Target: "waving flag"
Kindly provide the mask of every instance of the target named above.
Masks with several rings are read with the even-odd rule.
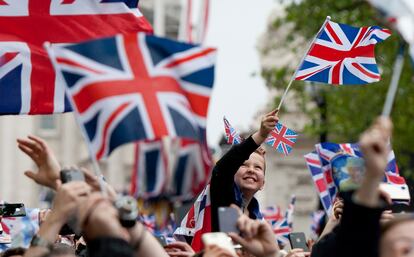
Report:
[[[328,184],[333,184],[333,181],[330,175],[328,176],[322,171],[322,167],[321,162],[319,156],[316,151],[312,151],[314,152],[309,153],[304,156],[306,161],[306,163],[310,172],[322,204],[325,210],[329,213],[332,207],[333,202],[332,198],[332,194],[330,193]],[[335,187],[334,196],[336,193],[336,188]]]
[[[293,230],[293,215],[295,206],[296,198],[294,195],[291,198],[290,203],[286,211],[285,216],[278,220],[271,221],[270,225],[271,224],[277,240],[279,244],[285,245],[289,244],[289,235]]]
[[[100,37],[113,35],[120,33],[135,32],[139,31],[152,32],[151,26],[138,10],[138,0],[40,0],[0,0],[0,25],[1,29],[0,42],[0,114],[45,114],[58,113],[71,110],[70,106],[66,100],[64,86],[58,82],[50,61],[43,47],[43,42],[62,43],[72,43]]]
[[[136,143],[135,158],[135,163],[133,170],[131,181],[131,195],[137,197],[148,198],[157,197],[166,192],[169,175],[169,167],[168,156],[164,148],[162,140],[156,140],[150,141],[146,140]]]
[[[178,227],[174,233],[174,236],[182,236],[193,237],[191,245],[193,249],[197,252],[203,249],[203,244],[201,240],[202,234],[207,233],[212,231],[211,222],[211,210],[210,187],[209,183],[200,194],[193,205],[188,212],[182,221],[180,227]]]
[[[339,144],[327,142],[316,145],[316,151],[305,155],[305,159],[321,201],[324,208],[327,213],[330,213],[334,201],[338,192],[338,186],[345,177],[339,176],[333,170],[333,166],[337,167],[337,164],[332,164],[336,161],[340,160],[340,158],[347,158],[351,157],[362,158],[363,156],[358,144],[351,144],[349,143]],[[399,175],[399,171],[396,162],[394,152],[391,150],[388,155],[388,162],[384,176],[384,182],[398,185],[405,184],[404,178]]]
[[[188,44],[144,34],[143,33],[116,36],[63,47],[53,46],[49,48],[57,69],[66,83],[68,95],[77,113],[78,120],[84,128],[87,140],[97,160],[108,156],[113,149],[122,144],[137,140],[159,138],[166,136],[189,138],[201,141],[202,133],[205,129],[209,98],[213,86],[214,74],[215,49]]]
[[[269,134],[268,138],[266,138],[265,143],[271,146],[277,150],[277,151],[286,155],[288,155],[292,149],[293,145],[296,143],[297,137],[297,133],[292,130],[288,128],[280,123],[277,123],[275,127]]]
[[[308,53],[305,57],[296,74],[295,80],[303,80],[342,85],[347,84],[364,84],[380,81],[380,74],[376,65],[374,49],[376,44],[388,38],[392,33],[388,30],[375,26],[359,28],[343,24],[328,21],[316,38]]]
[[[226,118],[227,117],[223,117],[225,132],[226,139],[228,144],[234,145],[235,144],[240,144],[243,140],[237,131],[234,129]]]
[[[270,206],[268,207],[267,207],[263,210],[261,212],[264,219],[270,223],[273,221],[276,221],[282,218],[283,217],[281,211],[280,207],[278,206]]]

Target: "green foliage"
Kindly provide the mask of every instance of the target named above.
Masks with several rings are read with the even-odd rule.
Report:
[[[323,84],[319,84],[320,94],[325,95],[327,107],[327,123],[321,124],[319,110],[306,108],[311,98],[304,90],[306,84],[296,80],[290,90],[296,91],[297,99],[304,112],[310,117],[312,122],[306,126],[304,132],[314,136],[326,131],[330,142],[356,142],[359,136],[381,112],[390,81],[394,62],[398,51],[400,39],[398,33],[394,32],[390,38],[376,46],[376,57],[383,79],[377,83],[360,86],[335,86]],[[314,37],[327,16],[331,16],[332,21],[357,26],[365,26],[376,25],[385,26],[378,18],[378,13],[364,0],[304,0],[298,3],[290,1],[286,6],[286,17],[276,19],[269,29],[278,29],[289,23],[293,23],[293,28],[284,42],[278,42],[279,46],[285,46],[295,38],[305,38],[308,42]],[[392,114],[394,125],[393,147],[396,153],[398,162],[405,175],[414,178],[414,107],[413,68],[407,56]],[[269,87],[284,89],[293,71],[285,67],[262,71],[262,75],[265,79]],[[306,50],[305,44],[287,50],[297,52],[301,56]],[[275,99],[276,106],[279,99]],[[280,40],[274,37],[275,41]]]

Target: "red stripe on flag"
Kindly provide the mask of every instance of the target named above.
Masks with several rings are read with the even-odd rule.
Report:
[[[370,73],[364,69],[364,68],[360,66],[362,65],[356,63],[352,63],[352,66],[359,70],[360,72],[369,77],[375,79],[380,79],[380,76],[375,74]]]
[[[0,5],[8,5],[8,3],[4,0],[0,0]]]
[[[321,165],[319,160],[317,160],[309,158],[305,158],[307,162],[308,163],[320,166]]]
[[[103,134],[101,147],[97,154],[96,155],[97,160],[101,159],[103,155],[106,148],[106,139],[110,125],[113,124],[112,122],[118,115],[120,113],[126,108],[130,105],[130,103],[126,103],[118,107],[116,111],[114,111],[107,121],[105,125]]]
[[[96,70],[90,68],[72,61],[64,58],[59,57],[56,59],[59,64],[64,64],[84,69],[97,74],[101,74],[103,73]]]
[[[326,24],[326,28],[329,33],[337,44],[342,45],[343,45],[341,41],[337,35],[336,35],[335,31],[331,26],[329,22],[327,23]]]
[[[19,53],[17,52],[9,52],[7,53],[6,53],[0,57],[0,67],[1,67],[9,62],[15,58]]]
[[[212,52],[216,51],[216,49],[212,48],[208,48],[204,50],[195,54],[179,59],[175,60],[174,61],[170,63],[165,66],[167,68],[172,68],[172,67],[180,65],[180,64],[191,60],[194,59],[198,58],[202,56],[207,55]]]
[[[315,183],[318,189],[318,192],[323,192],[327,190],[326,184],[324,180],[323,179],[319,179],[315,181]]]

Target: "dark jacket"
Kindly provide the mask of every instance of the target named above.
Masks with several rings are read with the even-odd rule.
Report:
[[[218,207],[227,206],[231,204],[235,204],[242,208],[242,194],[239,187],[234,182],[234,176],[239,168],[259,146],[255,142],[251,136],[240,144],[233,146],[217,163],[213,169],[210,185],[211,205],[212,227],[212,231],[215,232],[219,231],[218,219],[218,215],[217,213]],[[247,207],[251,219],[260,219],[262,218],[257,200],[253,198]]]
[[[88,248],[88,256],[91,257],[133,257],[134,253],[132,248],[129,243],[124,240],[118,238],[104,237],[100,237],[87,242]]]
[[[355,203],[349,195],[344,197],[344,210],[340,224],[330,233],[326,235],[315,244],[312,249],[311,257],[365,257],[378,257],[379,242],[380,234],[380,217],[385,208],[370,208]]]

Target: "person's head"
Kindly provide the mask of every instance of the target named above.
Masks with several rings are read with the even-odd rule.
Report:
[[[265,167],[266,169],[264,154],[265,156],[265,152],[263,148],[259,147],[256,151],[251,154],[248,160],[247,160],[240,166],[235,175],[234,178],[235,183],[239,186],[243,194],[246,195],[252,196],[259,190],[263,189],[265,181]]]
[[[23,256],[25,253],[26,249],[21,247],[17,247],[15,248],[11,248],[5,251],[1,256],[2,257],[23,257]]]
[[[380,257],[405,257],[414,256],[414,233],[411,232],[414,231],[414,217],[411,215],[406,215],[408,216],[396,218],[384,224],[382,228],[381,234],[380,247],[379,251],[380,253]]]

